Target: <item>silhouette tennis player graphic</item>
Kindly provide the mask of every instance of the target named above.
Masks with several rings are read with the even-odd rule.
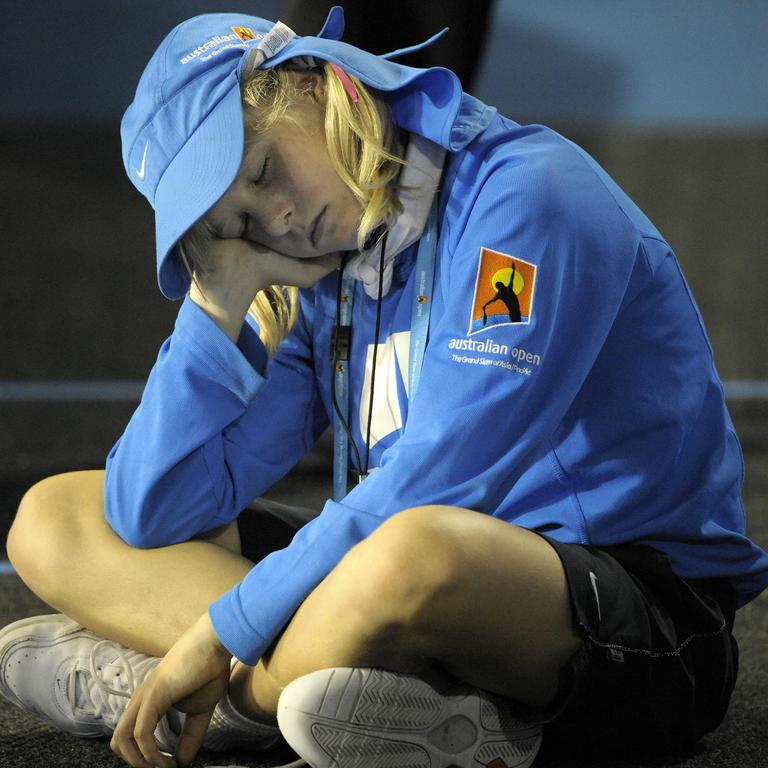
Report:
[[[508,285],[498,280],[495,284],[497,291],[495,295],[487,302],[483,306],[483,326],[487,325],[487,317],[486,308],[491,304],[497,301],[502,301],[505,305],[509,314],[510,322],[521,322],[522,318],[521,316],[519,300],[513,288],[516,269],[514,262],[513,263]]]

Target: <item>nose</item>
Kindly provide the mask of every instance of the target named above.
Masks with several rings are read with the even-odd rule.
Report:
[[[290,230],[293,222],[294,206],[291,197],[283,192],[274,190],[262,197],[252,213],[259,222],[265,233],[271,237],[280,237],[286,235]]]

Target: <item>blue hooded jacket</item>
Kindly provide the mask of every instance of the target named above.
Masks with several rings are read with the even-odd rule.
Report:
[[[291,544],[255,565],[245,579],[210,606],[210,617],[223,644],[243,662],[254,664],[308,594],[352,548],[395,512],[426,504],[454,505],[494,516],[563,541],[597,545],[642,541],[668,554],[676,573],[685,578],[727,578],[742,605],[768,586],[768,555],[747,538],[741,500],[742,460],[702,320],[671,248],[651,223],[586,152],[544,126],[519,126],[467,95],[459,95],[451,128],[432,138],[450,149],[439,198],[439,234],[430,332],[418,390],[409,406],[408,356],[416,245],[397,256],[392,290],[383,300],[374,403],[373,472],[340,502],[328,501],[321,514],[298,531]],[[331,335],[336,309],[336,275],[331,275],[301,294],[301,320],[271,360],[249,319],[236,345],[187,296],[149,378],[142,401],[107,460],[106,515],[114,530],[131,545],[150,548],[180,542],[235,519],[242,509],[279,479],[313,446],[331,421]],[[350,422],[359,451],[364,452],[361,424],[367,404],[366,364],[372,349],[377,304],[356,284],[350,364]]]

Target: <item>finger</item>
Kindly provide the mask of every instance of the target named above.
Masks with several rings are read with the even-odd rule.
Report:
[[[136,714],[139,708],[140,694],[137,698],[134,693],[134,697],[129,703],[119,721],[111,739],[109,748],[134,768],[152,768],[141,753],[133,738]]]
[[[285,257],[279,257],[275,260],[273,268],[270,270],[273,284],[293,285],[300,288],[309,287],[324,277],[339,266],[341,258],[336,252],[309,259],[304,259]]]
[[[163,752],[158,748],[153,736],[149,737],[140,737],[135,740],[146,764],[155,768],[176,768],[176,760],[170,755]]]
[[[214,710],[212,710],[206,713],[194,714],[187,714],[184,720],[182,731],[179,737],[176,752],[177,761],[180,766],[185,767],[191,763],[202,745],[209,724]]]
[[[315,256],[301,256],[267,247],[248,240],[235,241],[239,242],[242,249],[237,251],[239,258],[252,260],[256,259],[260,262],[269,261],[273,263],[304,264],[318,262],[333,261],[336,266],[341,260],[341,252],[331,252]]]
[[[143,756],[134,742],[132,738],[127,740],[119,737],[115,732],[110,743],[110,747],[113,752],[134,768],[154,768]]]
[[[134,730],[134,739],[142,755],[150,764],[164,768],[174,768],[176,764],[172,757],[160,751],[154,736],[154,731],[167,708],[157,707],[149,696],[142,703],[139,709]]]

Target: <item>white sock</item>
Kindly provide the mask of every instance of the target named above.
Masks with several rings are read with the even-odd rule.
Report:
[[[236,710],[227,692],[224,697],[216,706],[206,735],[203,744],[205,748],[215,751],[226,751],[231,749],[246,748],[268,749],[276,744],[280,737],[279,727],[249,719]]]

